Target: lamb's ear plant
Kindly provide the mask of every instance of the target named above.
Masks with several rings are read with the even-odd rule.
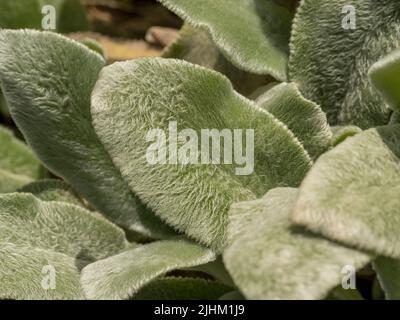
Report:
[[[324,299],[361,299],[369,294],[343,287],[343,269],[357,271],[371,263],[378,280],[374,285],[375,298],[383,288],[387,299],[400,299],[400,200],[400,135],[399,112],[400,57],[398,49],[400,5],[397,0],[302,0],[294,15],[294,1],[252,0],[159,0],[186,21],[179,38],[164,53],[162,58],[146,58],[106,65],[102,56],[84,45],[52,32],[0,30],[0,83],[12,118],[29,146],[20,141],[7,129],[0,129],[0,218],[0,277],[7,284],[0,287],[0,298],[21,299]],[[165,147],[166,133],[184,132],[189,140],[199,141],[203,130],[242,133],[239,142],[252,141],[240,150],[240,156],[251,150],[251,162],[241,167],[232,162],[202,161],[215,152],[214,146],[206,145],[194,158],[186,140],[178,140]],[[344,6],[356,8],[357,23],[355,29],[342,27]],[[44,267],[56,270],[56,290],[46,290],[42,272]],[[44,179],[42,166],[61,179]],[[226,138],[218,142],[218,150],[227,143]]]

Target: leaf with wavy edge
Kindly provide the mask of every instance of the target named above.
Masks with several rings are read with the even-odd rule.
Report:
[[[162,57],[180,59],[218,71],[228,77],[232,83],[236,91],[246,96],[250,95],[252,93],[258,88],[267,84],[271,79],[270,77],[263,75],[257,75],[246,72],[237,68],[224,57],[216,46],[207,32],[193,27],[188,24],[184,24],[176,41],[174,42],[163,52]]]
[[[329,148],[331,144],[332,133],[327,122],[326,116],[319,106],[303,97],[294,83],[283,83],[273,87],[260,96],[255,101],[258,106],[268,111],[287,126],[299,140],[312,158],[315,159]]]
[[[373,63],[400,45],[400,22],[399,18],[400,2],[396,0],[334,0],[330,1],[312,0],[303,0],[298,10],[294,20],[291,43],[291,52],[289,64],[289,79],[297,83],[303,95],[307,98],[321,105],[322,109],[326,112],[331,125],[341,125],[354,124],[363,129],[387,124],[389,120],[389,109],[368,80],[368,71]],[[356,13],[356,30],[347,30],[342,27],[342,21],[346,14],[342,12],[343,8],[350,5],[354,6]]]
[[[395,50],[374,64],[372,66],[369,71],[369,76],[374,86],[378,89],[394,111],[400,112],[400,48]]]
[[[209,33],[216,45],[225,56],[229,60],[238,68],[256,74],[268,74],[280,80],[287,80],[287,73],[288,46],[291,27],[292,14],[285,8],[277,5],[269,0],[227,0],[223,1],[207,0],[190,1],[184,0],[158,0],[165,6],[190,24]]]
[[[82,270],[81,281],[86,297],[90,299],[127,299],[135,295],[142,288],[156,278],[169,272],[178,269],[191,267],[209,262],[215,260],[216,256],[213,252],[198,245],[185,240],[165,240],[143,245],[88,265]]]
[[[298,189],[284,188],[278,188],[268,192],[262,199],[234,204],[230,210],[229,245],[223,253],[224,262],[235,283],[243,294],[249,299],[320,299],[325,297],[329,291],[341,283],[343,277],[342,268],[347,265],[352,265],[357,269],[362,267],[369,262],[370,258],[367,254],[347,248],[325,239],[317,237],[299,228],[292,228],[290,219],[291,211],[298,193]]]
[[[0,31],[0,80],[9,103],[10,111],[14,120],[29,144],[47,167],[69,183],[101,212],[114,222],[126,228],[152,237],[161,238],[173,235],[172,230],[166,226],[149,210],[141,202],[131,191],[92,128],[90,109],[90,95],[104,62],[101,56],[77,42],[53,33],[33,31]]]
[[[169,224],[204,244],[218,250],[224,246],[227,211],[231,203],[251,199],[276,186],[298,186],[311,164],[308,154],[290,131],[270,114],[235,92],[227,78],[211,70],[179,60],[155,58],[145,58],[126,62],[116,63],[103,69],[92,95],[92,114],[95,130],[130,187],[155,213]],[[153,129],[166,130],[169,137],[171,121],[176,121],[177,132],[190,127],[198,137],[195,147],[198,151],[196,159],[202,163],[199,154],[206,155],[206,151],[200,149],[202,129],[227,129],[230,135],[234,129],[243,129],[242,136],[248,143],[243,143],[243,154],[251,145],[252,138],[247,139],[247,130],[254,130],[254,173],[248,164],[247,176],[236,170],[246,165],[228,164],[180,165],[165,163],[150,164],[147,159],[150,145],[155,144],[148,141],[147,134]],[[177,145],[180,149],[183,143],[181,140]],[[248,152],[248,159],[252,158],[252,152]]]
[[[298,199],[294,208],[294,221],[298,224],[305,226],[309,229],[337,241],[382,255],[400,259],[400,209],[397,201],[400,190],[400,125],[393,125],[367,130],[347,139],[335,148],[322,155],[314,165],[302,183]]]

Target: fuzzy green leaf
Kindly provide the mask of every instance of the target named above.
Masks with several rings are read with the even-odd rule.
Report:
[[[258,88],[265,85],[271,80],[268,76],[252,74],[237,68],[225,58],[216,46],[207,32],[193,27],[187,24],[182,27],[178,39],[168,47],[162,56],[165,58],[172,58],[181,59],[191,63],[197,64],[217,71],[228,77],[232,83],[236,91],[246,96],[250,95],[252,93]]]
[[[223,1],[207,0],[190,1],[184,0],[158,0],[190,24],[208,32],[219,49],[236,67],[255,74],[268,74],[280,80],[287,80],[287,69],[288,47],[292,16],[286,8],[279,6],[268,0],[227,0]]]
[[[132,193],[93,130],[90,112],[90,96],[99,72],[104,65],[104,60],[98,54],[78,43],[53,33],[32,31],[1,31],[0,36],[0,79],[14,120],[30,145],[46,166],[69,183],[101,212],[113,221],[131,230],[151,236],[162,237],[173,234],[157,217],[144,207],[137,197]]]
[[[49,250],[40,249],[27,246],[18,246],[8,243],[0,244],[0,278],[1,282],[0,291],[0,299],[31,300],[50,300],[73,299],[83,299],[84,297],[79,278],[79,271],[75,259],[69,256]],[[45,278],[53,269],[55,272],[55,288],[44,286],[48,283]]]
[[[231,203],[253,198],[276,186],[298,186],[311,165],[308,154],[290,131],[270,114],[235,92],[227,78],[211,70],[179,60],[152,58],[116,63],[103,69],[92,95],[92,113],[95,130],[130,187],[160,218],[199,241],[218,250],[224,245],[228,209]],[[187,143],[194,144],[197,151],[192,153],[199,163],[203,163],[200,156],[207,157],[206,152],[198,145],[205,145],[201,130],[214,129],[220,130],[227,129],[232,138],[232,129],[242,129],[242,138],[249,143],[242,143],[243,151],[251,147],[251,139],[246,138],[247,130],[254,130],[254,172],[248,167],[248,175],[239,175],[238,167],[243,169],[244,165],[230,164],[198,165],[191,163],[184,165],[173,164],[174,152],[169,152],[166,163],[148,162],[148,153],[156,143],[150,143],[147,134],[153,129],[163,130],[167,138],[159,148],[164,149],[174,134],[169,135],[171,121],[175,121],[177,132],[188,128],[193,129],[197,138],[177,142],[177,150]]]
[[[386,298],[390,300],[400,300],[400,260],[389,258],[383,257],[379,257],[373,261],[372,265],[377,274],[378,279],[385,293]]]
[[[209,262],[215,260],[215,255],[212,251],[185,240],[165,240],[137,247],[108,258],[88,265],[82,271],[81,281],[86,297],[90,299],[127,299],[133,296],[143,287],[156,278],[172,270],[191,267]]]
[[[312,102],[303,98],[295,85],[291,83],[284,83],[275,86],[257,98],[256,103],[262,108],[274,115],[277,119],[286,124],[303,145],[312,158],[316,158],[330,147],[332,133],[327,122],[326,116],[319,106]]]
[[[32,179],[26,176],[20,175],[15,174],[0,168],[0,194],[4,193],[15,192],[16,190],[29,183],[32,182]]]
[[[0,196],[0,277],[2,285],[0,287],[0,299],[83,299],[79,278],[79,268],[91,261],[109,256],[127,248],[128,244],[122,231],[100,216],[73,205],[60,202],[44,202],[36,198],[31,194],[15,193]],[[55,274],[55,288],[46,290],[42,286],[42,282],[46,274],[45,266],[54,268]]]
[[[374,252],[378,255],[400,258],[400,218],[400,208],[397,201],[400,190],[400,125],[393,125],[367,130],[347,139],[335,148],[321,156],[307,175],[301,186],[298,200],[294,209],[294,222],[305,226],[313,231],[346,244]]]
[[[31,194],[13,193],[0,196],[0,243],[12,243],[16,245],[28,245],[36,248],[53,250],[83,260],[92,260],[104,258],[126,248],[127,244],[123,231],[118,228],[99,215],[88,211],[80,207],[62,202],[43,202]]]
[[[331,289],[341,283],[343,276],[341,272],[344,266],[350,265],[357,269],[363,267],[370,259],[368,255],[339,245],[322,238],[317,237],[299,228],[292,228],[290,219],[291,211],[298,193],[297,189],[280,188],[269,191],[261,200],[233,204],[230,211],[230,243],[223,255],[226,266],[236,284],[247,299],[320,299],[325,297]]]
[[[196,278],[184,278],[166,277],[153,280],[153,281],[146,285],[134,296],[134,300],[216,300],[221,296],[232,290],[232,288],[220,283],[213,281]]]
[[[397,49],[388,55],[377,62],[370,68],[369,73],[370,78],[372,82],[375,86],[383,95],[385,99],[393,109],[398,112],[400,111],[400,49]]]
[[[368,80],[368,71],[372,64],[400,45],[400,21],[397,16],[400,9],[400,2],[396,0],[334,0],[330,1],[312,0],[303,0],[294,21],[291,43],[291,53],[289,65],[289,79],[297,83],[304,96],[320,105],[325,112],[331,125],[342,125],[353,124],[365,129],[375,126],[387,124],[389,119],[389,109]],[[355,29],[343,29],[342,22],[348,27],[349,16],[348,6],[353,6],[355,10]]]

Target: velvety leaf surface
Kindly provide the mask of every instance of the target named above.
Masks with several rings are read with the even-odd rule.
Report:
[[[165,240],[137,247],[106,259],[100,260],[85,267],[82,271],[81,281],[86,297],[90,299],[127,299],[131,297],[143,287],[156,278],[170,271],[181,268],[186,268],[207,263],[215,259],[215,255],[212,251],[185,240]]]
[[[69,185],[60,180],[50,179],[48,180],[42,180],[36,181],[24,186],[16,191],[23,193],[32,193],[36,197],[44,201],[59,201],[74,204],[79,206],[83,206],[83,203]]]
[[[275,86],[257,98],[256,103],[262,108],[274,115],[277,119],[286,124],[303,145],[312,158],[316,158],[330,147],[332,133],[327,122],[326,116],[319,106],[312,102],[302,97],[295,84],[289,83],[284,83]]]
[[[51,250],[84,260],[91,260],[104,258],[122,250],[128,246],[123,231],[99,215],[90,212],[80,207],[62,202],[48,202],[42,201],[30,194],[18,193],[0,195],[0,243],[12,243],[16,245],[26,245],[42,249]]]
[[[239,68],[255,74],[268,74],[280,80],[287,80],[287,68],[288,46],[292,16],[286,8],[279,6],[268,0],[228,0],[224,1],[204,0],[195,1],[179,0],[158,0],[179,16],[192,25],[208,32],[219,49],[231,62]]]
[[[291,213],[298,191],[297,189],[280,188],[269,191],[261,200],[233,204],[230,211],[230,243],[223,255],[226,266],[237,286],[248,299],[322,299],[336,286],[341,283],[343,276],[341,271],[344,266],[351,265],[358,269],[365,265],[370,259],[368,255],[339,245],[326,239],[317,237],[299,228],[291,228]]]
[[[265,75],[258,75],[249,73],[239,69],[226,59],[212,40],[208,32],[193,27],[185,23],[180,32],[178,39],[168,47],[162,55],[165,58],[172,58],[181,59],[191,63],[197,64],[217,71],[228,77],[232,83],[236,91],[246,96],[248,96],[258,88],[268,83],[272,79]]]
[[[90,96],[99,72],[104,65],[104,60],[97,54],[78,43],[53,33],[32,31],[1,31],[0,36],[0,80],[7,97],[11,113],[14,120],[30,145],[46,166],[69,183],[101,212],[113,221],[131,230],[151,236],[160,237],[172,234],[171,230],[165,226],[148,210],[143,205],[136,196],[132,193],[93,130],[90,112]]]
[[[207,245],[219,249],[224,245],[228,209],[231,203],[253,198],[276,186],[297,186],[303,178],[310,165],[309,156],[299,142],[287,128],[270,114],[235,92],[227,78],[216,72],[179,60],[153,58],[116,63],[103,69],[92,95],[92,113],[95,130],[130,187],[158,216],[181,231]],[[153,129],[165,130],[168,138],[172,120],[176,122],[177,132],[189,128],[193,130],[198,139],[193,138],[197,152],[191,152],[199,163],[210,153],[210,146],[201,143],[202,129],[227,129],[231,137],[233,129],[242,129],[242,138],[243,151],[251,147],[251,138],[244,144],[248,129],[254,130],[254,173],[249,169],[246,176],[236,170],[245,166],[234,164],[197,165],[187,161],[185,165],[171,164],[174,156],[174,151],[166,159],[170,162],[154,164],[148,161],[149,147],[157,143],[161,149],[167,148],[168,141],[149,143],[147,134]],[[185,139],[176,143],[178,149],[190,142]],[[201,150],[200,145],[204,146],[209,150]],[[186,159],[181,153],[180,159]]]
[[[373,261],[372,265],[377,274],[378,279],[385,293],[386,298],[390,300],[400,300],[400,260],[384,257],[379,257]]]
[[[8,243],[0,243],[0,277],[1,281],[0,292],[0,299],[31,300],[41,300],[82,299],[84,298],[79,279],[79,272],[74,258],[70,257],[66,255],[48,250],[26,246],[18,246]],[[41,285],[45,277],[49,274],[46,267],[51,265],[55,271],[55,289],[43,289],[47,287]]]
[[[363,249],[372,251],[378,254],[395,258],[400,258],[400,209],[397,202],[400,189],[400,125],[393,125],[367,130],[347,139],[335,148],[321,156],[307,175],[301,186],[299,196],[294,211],[294,221],[330,238]]]
[[[311,0],[303,0],[294,20],[291,43],[291,53],[289,65],[289,78],[298,84],[301,91],[305,97],[321,105],[322,109],[326,112],[331,125],[338,125],[354,124],[364,129],[379,125],[387,124],[389,119],[389,109],[368,80],[368,71],[371,65],[400,45],[400,2],[396,0],[335,0],[331,1]],[[354,6],[356,18],[355,29],[345,29],[342,25],[343,19],[346,24],[348,12],[342,13],[344,6]]]
[[[232,288],[220,283],[213,281],[196,278],[184,278],[166,277],[153,280],[142,288],[134,297],[134,300],[216,300],[221,296],[232,290]]]
[[[370,68],[369,73],[370,78],[375,87],[382,93],[385,99],[389,104],[396,112],[400,111],[400,49],[397,49],[377,62]]]

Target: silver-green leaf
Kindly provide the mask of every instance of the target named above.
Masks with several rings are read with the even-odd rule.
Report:
[[[228,79],[214,71],[178,60],[155,58],[148,58],[113,64],[103,69],[92,95],[92,116],[96,132],[132,190],[160,217],[171,225],[195,239],[218,250],[224,246],[228,207],[233,203],[254,198],[277,186],[298,186],[311,164],[308,154],[287,127],[267,112],[234,91]],[[248,160],[246,165],[237,165],[233,159],[225,162],[220,156],[213,164],[210,160],[210,147],[216,149],[204,131],[212,129],[223,130],[233,137],[233,130],[239,130],[242,136],[237,142],[243,146],[242,152],[247,153],[246,160],[254,159],[254,167]],[[174,132],[180,135],[185,128],[192,131],[190,141],[177,140],[176,145],[179,150],[189,143],[195,150],[191,149],[191,158],[183,164],[175,151]],[[158,151],[165,149],[172,148],[165,159],[160,160]],[[225,140],[224,148],[231,152],[233,148]],[[149,140],[149,134],[158,133]],[[154,151],[156,161],[151,160]]]
[[[341,283],[343,278],[342,269],[349,264],[357,270],[369,262],[370,258],[367,254],[345,247],[307,232],[300,228],[292,228],[291,223],[291,212],[297,196],[298,190],[289,188],[280,188],[269,191],[262,199],[234,204],[230,211],[230,243],[223,255],[226,267],[241,292],[249,299],[321,299],[328,295],[329,291]]]
[[[27,30],[23,31],[0,31],[0,80],[7,99],[12,117],[37,155],[48,168],[69,183],[101,212],[114,222],[130,230],[157,238],[168,236],[174,233],[166,226],[132,193],[94,131],[90,112],[90,96],[100,71],[105,63],[101,56],[77,42],[53,33]]]
[[[392,125],[367,130],[347,139],[336,147],[320,157],[308,174],[301,185],[298,199],[294,209],[294,221],[298,224],[305,226],[309,229],[337,241],[382,255],[400,259],[400,208],[397,201],[400,190],[400,125]]]
[[[158,277],[176,269],[191,267],[207,263],[211,261],[215,260],[216,256],[211,250],[204,248],[186,240],[165,240],[140,246],[103,260],[98,261],[88,265],[82,271],[81,281],[85,294],[88,299],[108,299],[112,300],[127,299],[133,297],[143,287]]]
[[[354,124],[363,129],[388,124],[390,111],[373,86],[369,83],[368,70],[374,63],[400,45],[400,22],[398,18],[398,13],[400,9],[400,2],[396,0],[334,0],[330,1],[312,0],[303,0],[298,10],[294,20],[291,43],[291,52],[289,64],[289,79],[297,83],[304,96],[320,105],[325,112],[331,125],[341,125]],[[351,24],[352,18],[355,22],[354,29]]]
[[[280,80],[287,80],[287,73],[288,46],[291,27],[292,14],[286,9],[269,0],[226,0],[222,1],[206,0],[189,1],[185,0],[158,0],[164,5],[193,26],[208,32],[219,49],[236,67],[255,74],[268,74]]]

